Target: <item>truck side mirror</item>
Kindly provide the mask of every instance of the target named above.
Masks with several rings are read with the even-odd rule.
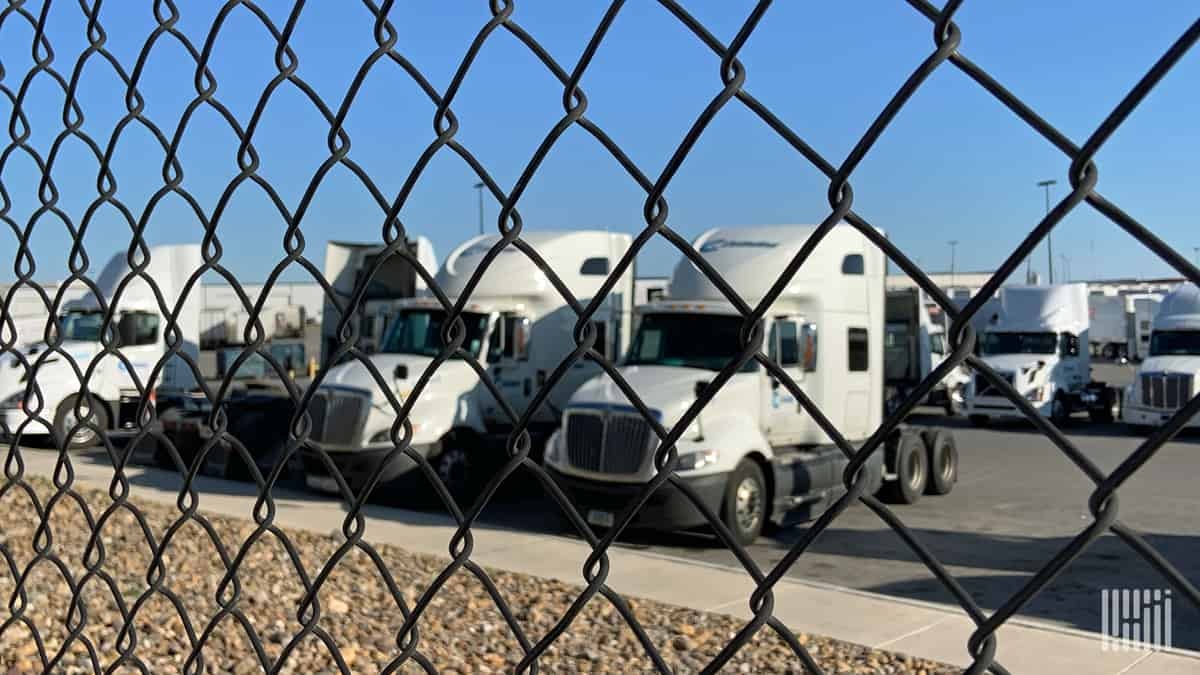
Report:
[[[407,365],[403,364],[398,364],[395,368],[393,372],[394,379],[399,380],[403,380],[407,379],[409,374],[408,370]]]
[[[710,381],[697,381],[694,386],[694,395],[697,399],[702,395],[703,391],[708,387]]]

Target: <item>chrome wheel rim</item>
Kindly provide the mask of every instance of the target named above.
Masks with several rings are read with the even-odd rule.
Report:
[[[79,419],[75,412],[75,407],[72,405],[66,412],[64,416],[64,436],[71,433],[66,442],[67,444],[90,445],[95,442],[97,435],[95,431],[85,426],[81,427],[72,434],[71,430],[79,423]],[[84,410],[89,411],[85,406]]]
[[[921,461],[921,457],[918,452],[913,452],[908,454],[907,466],[909,477],[909,485],[914,490],[919,489],[923,482],[924,478],[924,466]]]
[[[954,462],[952,454],[949,450],[944,448],[944,452],[941,453],[940,472],[941,478],[946,482],[950,481],[953,477],[954,469]]]
[[[739,528],[744,532],[753,532],[757,526],[761,517],[762,489],[759,482],[750,477],[746,477],[738,485],[735,492],[735,515]]]

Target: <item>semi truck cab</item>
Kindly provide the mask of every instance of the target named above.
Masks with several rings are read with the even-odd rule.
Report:
[[[90,425],[81,427],[77,407],[82,384],[70,362],[84,372],[103,349],[101,341],[105,313],[94,293],[66,303],[60,316],[62,354],[49,352],[45,341],[32,342],[21,349],[30,369],[26,369],[15,355],[9,354],[0,365],[0,435],[57,436],[71,449],[93,446],[99,441],[99,433]],[[114,318],[118,349],[128,362],[112,357],[104,358],[95,364],[87,387],[99,407],[91,413],[92,425],[103,431],[135,428],[140,396],[133,377],[134,373],[143,387],[158,387],[149,397],[168,396],[191,389],[197,383],[193,372],[180,358],[166,360],[156,383],[148,382],[154,368],[167,352],[165,331],[167,319],[161,313],[154,292],[141,277],[130,280],[116,300],[117,291],[130,272],[126,253],[120,252],[107,263],[95,282],[107,303],[117,302]],[[154,280],[168,308],[173,309],[187,280],[201,265],[200,245],[152,246],[145,274]],[[183,341],[181,349],[194,360],[198,357],[199,319],[199,293],[193,289],[176,319]],[[28,403],[36,399],[29,380],[36,364],[36,384],[43,400],[38,420],[30,415]],[[88,410],[86,398],[79,409]]]
[[[1121,418],[1127,424],[1141,431],[1160,426],[1175,414],[1197,394],[1196,382],[1200,377],[1200,291],[1195,284],[1184,284],[1163,298],[1159,312],[1153,321],[1153,329],[1149,338],[1146,358],[1139,366],[1133,383],[1124,390]],[[1190,428],[1200,427],[1200,417],[1192,417],[1185,425]]]
[[[426,457],[455,497],[470,497],[490,468],[507,457],[504,444],[511,422],[468,362],[456,355],[440,365],[418,396],[413,390],[419,379],[443,348],[447,312],[435,298],[426,295],[396,302],[387,330],[369,361],[400,402],[417,395],[409,416],[413,431],[411,446]],[[491,261],[461,314],[465,331],[462,349],[484,364],[510,408],[523,413],[552,370],[575,348],[573,329],[578,317],[533,261],[514,247],[506,247]],[[396,456],[384,467],[384,459],[393,454],[392,430],[397,413],[369,370],[360,361],[352,360],[329,368],[308,408],[313,427],[310,436],[320,452],[311,447],[304,452],[307,485],[319,491],[341,491],[322,455],[326,454],[353,491],[359,491],[378,470],[383,483],[404,487],[398,482],[415,477],[417,489],[428,483],[409,456]],[[560,232],[526,232],[521,239],[536,249],[583,303],[596,293],[632,240],[629,235],[597,231]],[[486,254],[500,241],[494,234],[471,238],[452,251],[436,275],[437,285],[453,301],[463,294]],[[619,354],[627,343],[632,300],[632,272],[623,276],[596,320],[599,350]],[[580,362],[571,368],[544,405],[533,413],[531,429],[542,437],[558,425],[561,408],[575,388],[600,370],[594,363]]]
[[[980,353],[984,361],[1011,385],[1042,415],[1061,425],[1067,423],[1075,412],[1086,411],[1093,422],[1112,422],[1117,404],[1117,393],[1103,383],[1091,380],[1087,286],[1081,283],[1049,286],[1009,286],[1002,289],[1003,318],[990,325],[980,338]],[[977,372],[967,387],[966,412],[974,425],[986,425],[993,417],[1018,418],[1022,416],[1018,408],[983,376]]]
[[[677,474],[743,543],[754,540],[768,522],[784,524],[803,519],[844,492],[842,474],[848,460],[785,386],[753,359],[740,368],[690,424],[677,443]],[[765,353],[793,379],[852,443],[866,439],[881,423],[883,402],[883,255],[853,228],[836,226],[764,317]],[[665,429],[675,426],[711,380],[740,353],[744,318],[686,257],[676,266],[667,298],[638,308],[638,328],[619,371]],[[594,526],[608,527],[658,472],[653,459],[661,440],[609,376],[600,374],[578,389],[567,404],[562,425],[547,443],[545,464]],[[808,226],[711,229],[693,244],[750,305],[763,296],[815,228]],[[912,502],[928,485],[927,455],[919,436],[906,431],[897,433],[866,465],[872,493],[884,482],[906,481],[906,498]],[[708,521],[682,491],[668,482],[660,487],[638,513],[635,523],[656,528],[685,529],[705,525]],[[899,477],[893,467],[901,444],[904,458],[919,454],[916,466]],[[952,485],[957,463],[946,474]],[[943,450],[949,436],[939,435]]]

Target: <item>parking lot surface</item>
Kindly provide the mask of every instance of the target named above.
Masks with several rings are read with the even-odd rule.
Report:
[[[952,428],[957,441],[961,461],[959,483],[951,495],[892,508],[986,610],[994,609],[1011,596],[1092,520],[1086,506],[1093,484],[1059,451],[1028,422],[997,423],[982,429],[928,412],[912,417],[912,424]],[[787,573],[792,577],[921,601],[953,604],[953,599],[897,535],[863,505],[854,505],[841,515]],[[1190,580],[1200,579],[1200,497],[1195,481],[1200,435],[1190,433],[1164,446],[1120,491],[1120,521],[1137,530]],[[1102,589],[1168,588],[1164,578],[1114,535],[1104,535],[1022,611],[1025,616],[1081,630],[1100,631],[1100,598]],[[516,475],[482,516],[485,524],[533,532],[573,536],[559,510],[532,478]],[[623,536],[618,546],[735,568],[737,560],[709,534],[632,531]],[[1066,430],[1069,438],[1105,472],[1113,470],[1141,441],[1119,424],[1093,425],[1081,416]],[[777,563],[804,533],[804,524],[766,535],[747,549],[759,566],[767,568]],[[1200,615],[1183,599],[1174,603],[1173,634],[1176,647],[1200,650]],[[418,521],[429,516],[404,509],[379,507],[373,513],[401,521]],[[1128,380],[1133,370],[1126,367],[1100,367],[1101,376],[1118,383]],[[102,460],[99,452],[88,452],[89,459]],[[324,500],[319,496],[297,495],[302,499]]]

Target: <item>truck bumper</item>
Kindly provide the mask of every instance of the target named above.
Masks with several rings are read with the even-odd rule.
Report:
[[[356,494],[361,491],[377,471],[381,471],[377,493],[381,490],[398,490],[404,487],[403,482],[411,480],[414,488],[426,479],[419,470],[416,461],[401,451],[388,458],[394,449],[392,446],[375,446],[349,450],[327,450],[326,453],[352,491]],[[313,490],[330,494],[341,494],[338,485],[321,456],[314,450],[305,447],[302,453],[306,486]],[[412,446],[425,457],[432,446]]]
[[[552,467],[547,467],[548,472],[568,495],[583,517],[592,525],[607,526],[613,524],[622,511],[646,489],[644,484],[613,483],[585,479],[560,473]],[[652,495],[635,516],[633,525],[658,529],[685,529],[708,524],[707,520],[682,490],[670,483],[665,483]],[[711,511],[719,516],[728,478],[728,472],[682,479]]]
[[[1131,425],[1151,427],[1159,427],[1168,421],[1178,411],[1125,405],[1122,411],[1122,421]],[[1200,428],[1200,415],[1195,415],[1185,424],[1185,428],[1193,429]]]
[[[1007,398],[999,397],[990,397],[982,399],[968,399],[965,410],[968,415],[982,415],[995,418],[1025,419],[1025,415]],[[1052,412],[1052,401],[1037,402],[1029,401],[1030,405],[1042,416],[1049,418]]]

